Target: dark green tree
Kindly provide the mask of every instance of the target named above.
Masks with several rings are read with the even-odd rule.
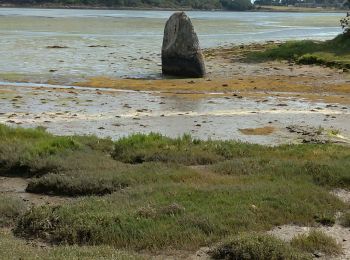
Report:
[[[231,10],[241,11],[248,10],[253,8],[253,6],[250,0],[220,0],[221,3],[224,9]]]

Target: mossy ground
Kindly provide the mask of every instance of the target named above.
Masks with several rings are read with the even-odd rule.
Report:
[[[349,207],[328,192],[335,187],[350,188],[350,148],[336,145],[286,145],[275,147],[268,147],[231,141],[211,141],[195,140],[189,136],[173,139],[156,134],[131,136],[115,141],[88,136],[57,137],[39,129],[10,128],[1,124],[0,129],[0,174],[13,177],[31,177],[27,190],[31,192],[64,196],[81,197],[61,205],[36,206],[24,211],[5,206],[0,208],[1,217],[12,220],[7,222],[14,227],[15,236],[27,239],[39,239],[49,244],[60,245],[43,254],[56,254],[57,250],[62,254],[71,253],[75,256],[81,252],[80,246],[85,246],[90,254],[109,253],[110,248],[136,252],[162,252],[172,250],[182,250],[193,252],[203,246],[211,246],[230,237],[243,233],[263,232],[277,225],[289,224],[316,225],[323,216],[334,216],[337,211],[346,211]],[[5,238],[0,246],[4,247],[11,237]],[[24,246],[21,242],[18,246],[18,257]]]

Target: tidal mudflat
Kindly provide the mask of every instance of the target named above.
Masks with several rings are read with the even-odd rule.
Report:
[[[123,77],[157,77],[161,74],[160,53],[165,22],[172,12],[168,11],[87,10],[77,10],[0,8],[0,35],[1,39],[0,50],[1,61],[0,66],[0,78],[12,80],[26,79],[30,81],[42,82],[48,79],[70,81],[94,76]],[[329,39],[340,33],[339,20],[343,15],[339,13],[293,13],[205,12],[188,12],[197,31],[202,48],[214,47],[229,44],[242,44],[272,40],[285,40],[310,38],[315,39]]]
[[[316,129],[323,128],[327,132],[337,132],[340,142],[349,142],[350,130],[349,122],[350,114],[350,106],[346,104],[328,103],[322,100],[318,101],[289,96],[297,93],[259,93],[258,97],[253,94],[236,92],[220,94],[210,92],[200,95],[181,93],[173,93],[158,91],[135,91],[73,87],[63,88],[48,85],[40,87],[6,86],[0,86],[1,123],[30,127],[43,126],[50,132],[60,135],[89,134],[116,139],[135,133],[143,133],[158,132],[171,137],[176,137],[189,132],[193,137],[203,139],[232,139],[269,145],[274,145],[284,143],[293,143],[303,141],[305,136],[301,138],[286,128],[291,125],[309,126]],[[258,134],[249,134],[241,129],[271,127],[274,131]],[[330,139],[337,137],[330,134]]]
[[[163,77],[160,73],[160,45],[165,18],[171,13],[164,12],[8,9],[0,9],[1,33],[0,94],[0,258],[49,259],[277,259],[293,260],[319,258],[324,259],[349,259],[350,187],[350,102],[349,45],[344,45],[349,39],[330,43],[344,46],[341,53],[333,46],[332,53],[318,53],[319,57],[328,58],[317,64],[302,64],[296,55],[280,60],[248,60],[249,54],[268,52],[272,44],[278,54],[283,40],[308,38],[329,39],[340,33],[337,24],[339,14],[305,14],[197,12],[190,13],[204,48],[207,76],[199,79]],[[340,63],[333,61],[343,55]]]
[[[304,66],[279,62],[249,63],[240,60],[246,49],[260,48],[258,42],[305,38],[328,39],[339,33],[338,21],[341,14],[255,13],[189,12],[198,33],[204,51],[208,73],[206,78],[198,80],[174,79],[162,79],[160,72],[160,49],[164,23],[170,12],[93,10],[48,10],[26,9],[0,9],[1,42],[0,51],[3,60],[0,65],[1,97],[0,123],[30,127],[40,125],[57,134],[95,134],[102,137],[110,136],[114,139],[136,132],[146,133],[157,132],[174,137],[187,133],[202,139],[231,139],[271,145],[301,141],[285,127],[295,124],[336,132],[346,141],[349,137],[349,75],[334,69],[323,68],[316,66]],[[251,129],[269,127],[274,131],[264,131],[265,135],[250,135],[239,129]],[[221,47],[225,45],[237,45],[236,50],[229,46]]]
[[[270,145],[315,141],[319,138],[321,142],[327,141],[348,143],[350,136],[350,117],[349,74],[336,68],[328,68],[284,62],[249,63],[241,60],[242,48],[213,48],[205,50],[206,62],[208,73],[205,79],[126,79],[110,77],[91,77],[62,86],[64,82],[51,80],[44,84],[28,82],[16,83],[2,82],[0,88],[0,99],[1,107],[0,122],[11,125],[20,125],[26,127],[44,126],[50,132],[62,135],[89,134],[116,139],[134,133],[143,133],[158,132],[173,138],[188,133],[199,139],[232,139],[255,143]],[[289,131],[293,124],[305,129],[300,131]],[[251,129],[267,128],[271,131],[252,131]],[[258,47],[253,44],[246,46],[243,50]],[[322,136],[314,133],[323,132]]]

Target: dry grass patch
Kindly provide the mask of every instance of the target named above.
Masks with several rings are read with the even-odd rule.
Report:
[[[291,244],[294,248],[297,248],[303,251],[308,252],[313,254],[318,253],[323,253],[327,255],[337,255],[341,253],[342,249],[340,245],[338,244],[334,238],[329,236],[323,232],[321,231],[313,230],[308,234],[303,234],[299,235],[292,239]]]
[[[349,211],[345,213],[341,216],[341,224],[345,227],[349,227],[350,229],[350,211]]]
[[[3,194],[0,193],[0,227],[5,227],[13,225],[16,221],[16,220],[26,209],[26,207],[23,201],[19,199],[11,197],[7,195]]]

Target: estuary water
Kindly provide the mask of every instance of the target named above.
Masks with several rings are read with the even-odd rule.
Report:
[[[0,8],[0,80],[15,80],[26,77],[31,81],[41,82],[63,78],[75,80],[93,76],[142,77],[158,75],[161,69],[160,54],[164,27],[166,20],[173,12],[167,11],[92,10]],[[338,13],[289,13],[247,12],[210,12],[194,11],[187,13],[191,18],[199,37],[201,46],[205,48],[224,45],[266,41],[271,40],[310,39],[329,39],[340,33],[339,20],[344,14]]]

